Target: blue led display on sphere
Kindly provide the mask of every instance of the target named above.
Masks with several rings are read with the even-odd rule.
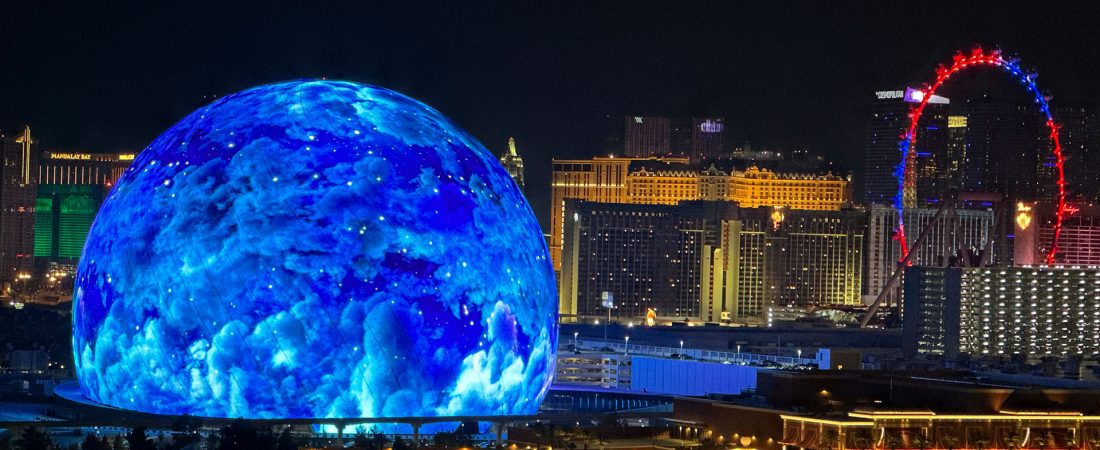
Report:
[[[258,87],[229,96],[196,111],[166,131],[140,154],[106,199],[89,234],[78,271],[74,297],[74,347],[77,373],[83,396],[103,404],[153,413],[256,418],[344,418],[534,414],[551,381],[557,340],[555,282],[543,234],[521,192],[490,152],[434,109],[390,90],[348,82],[298,81]]]

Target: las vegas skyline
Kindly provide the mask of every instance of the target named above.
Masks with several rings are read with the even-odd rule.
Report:
[[[1090,81],[1089,62],[1100,58],[1100,45],[1086,37],[1096,14],[1085,3],[1001,8],[992,3],[911,3],[883,5],[859,2],[845,5],[741,4],[702,3],[692,8],[626,3],[554,5],[485,4],[427,8],[396,4],[305,6],[260,10],[244,5],[151,6],[102,8],[88,6],[11,4],[12,17],[22,17],[5,27],[0,52],[15,56],[0,73],[0,94],[8,106],[0,110],[0,130],[10,134],[29,124],[46,148],[109,152],[141,150],[162,129],[197,107],[247,86],[299,78],[347,79],[388,87],[424,100],[462,125],[494,152],[505,152],[507,139],[513,135],[527,164],[527,195],[546,228],[550,159],[604,154],[601,120],[628,115],[725,117],[733,142],[788,151],[802,148],[836,162],[838,169],[861,175],[863,142],[872,91],[922,84],[933,76],[931,69],[955,50],[980,45],[1003,48],[1036,73],[1054,103],[1094,103],[1100,88]],[[981,89],[958,88],[961,97],[981,95]]]

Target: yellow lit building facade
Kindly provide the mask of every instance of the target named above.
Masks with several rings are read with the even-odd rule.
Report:
[[[790,209],[836,211],[851,201],[851,179],[831,174],[778,173],[752,166],[744,170],[721,171],[712,165],[706,168],[690,165],[687,158],[630,158],[598,157],[593,159],[573,160],[554,160],[552,178],[551,251],[555,269],[560,271],[563,240],[563,221],[565,213],[565,199],[576,199],[594,202],[613,203],[673,205],[683,201],[694,200],[735,201],[743,208],[770,207],[782,207]]]
[[[876,411],[857,409],[847,415],[831,419],[782,414],[784,430],[779,442],[785,448],[798,448],[811,450],[886,449],[1037,449],[1094,449],[1100,446],[1100,416],[1093,416],[1071,411],[1004,411],[988,414],[944,414],[925,409]]]

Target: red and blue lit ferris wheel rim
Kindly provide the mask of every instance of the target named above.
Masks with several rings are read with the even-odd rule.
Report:
[[[1027,73],[1022,70],[1017,60],[1004,58],[998,50],[987,52],[978,47],[968,55],[960,53],[955,56],[950,66],[937,67],[935,83],[923,91],[923,97],[918,105],[913,109],[909,125],[899,144],[901,159],[894,174],[898,181],[898,191],[894,199],[895,207],[898,214],[898,227],[896,235],[900,245],[903,258],[909,251],[904,230],[904,221],[905,195],[907,190],[911,192],[915,186],[915,175],[914,171],[916,134],[919,121],[924,109],[937,90],[953,75],[968,68],[984,66],[999,67],[1017,79],[1032,96],[1044,116],[1053,148],[1057,173],[1058,195],[1053,237],[1049,250],[1045,256],[1047,265],[1054,265],[1064,215],[1066,210],[1066,188],[1064,175],[1063,154],[1059,138],[1059,126],[1054,120],[1047,102],[1035,83],[1036,75]]]

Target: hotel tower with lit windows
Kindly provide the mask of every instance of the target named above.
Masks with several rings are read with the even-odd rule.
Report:
[[[960,354],[1005,356],[1017,354],[1036,357],[1053,356],[1085,356],[1093,354],[1100,345],[1100,269],[1079,266],[1034,266],[1030,267],[910,267],[906,269],[903,350],[907,355],[930,354],[954,358]]]
[[[657,205],[674,205],[682,201],[701,200],[737,202],[741,208],[770,207],[782,207],[795,210],[813,210],[836,211],[851,201],[851,183],[849,178],[831,174],[779,173],[753,166],[742,169],[720,169],[712,165],[705,167],[689,163],[688,158],[630,158],[599,157],[582,160],[554,160],[552,177],[551,254],[555,269],[560,271],[566,198],[591,202]]]
[[[38,183],[36,191],[33,253],[36,273],[70,272],[79,258],[92,223],[99,208],[107,194],[136,156],[132,153],[98,153],[55,151],[46,151],[41,154],[37,171]]]
[[[856,305],[860,300],[866,213],[861,209],[846,208],[836,211],[819,211],[766,207],[742,208],[730,201],[687,201],[672,205],[607,203],[567,199],[564,229],[564,246],[559,287],[559,313],[570,318],[599,317],[608,312],[600,301],[603,292],[611,293],[616,301],[611,315],[620,319],[643,319],[652,310],[658,320],[680,321],[731,322],[766,325],[770,306],[804,308],[829,305]]]
[[[29,127],[25,127],[21,133],[11,137],[0,134],[0,156],[3,160],[0,170],[0,287],[6,295],[13,290],[26,291],[29,286],[33,264],[34,205],[36,188],[38,181],[35,169],[38,158],[38,144]]]

